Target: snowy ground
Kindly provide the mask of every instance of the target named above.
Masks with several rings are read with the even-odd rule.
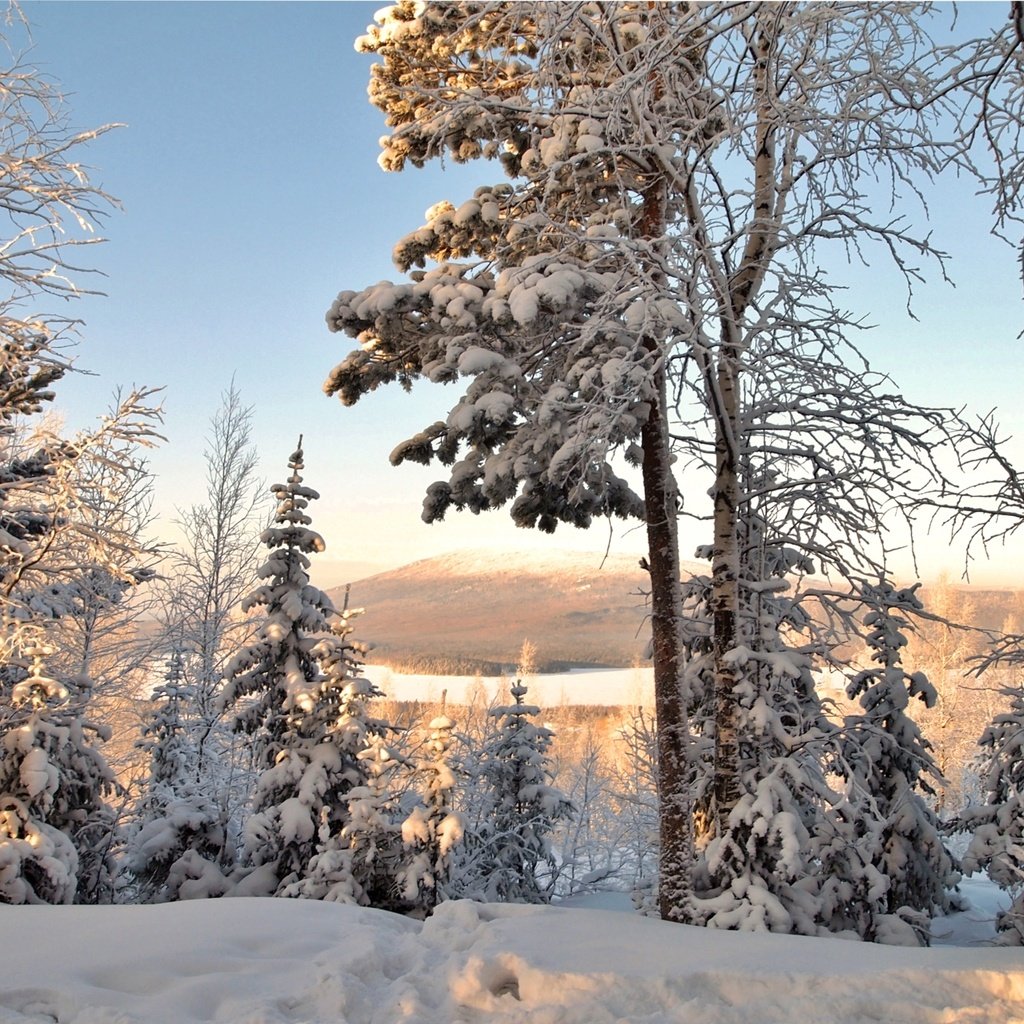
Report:
[[[312,901],[269,899],[211,900],[155,906],[77,907],[0,907],[3,967],[0,977],[0,1023],[145,1024],[328,1022],[332,1024],[447,1024],[478,1021],[493,1024],[685,1024],[863,1024],[1021,1024],[1024,1020],[1024,954],[1021,950],[966,946],[907,950],[836,940],[715,932],[667,924],[621,912],[622,898],[590,897],[586,906],[540,907],[446,903],[425,924],[377,911]]]

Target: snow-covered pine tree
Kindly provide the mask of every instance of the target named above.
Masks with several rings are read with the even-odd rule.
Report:
[[[983,753],[982,783],[985,794],[985,804],[965,809],[959,823],[972,834],[970,844],[963,858],[962,869],[966,875],[985,870],[993,882],[1011,893],[1012,904],[997,920],[998,942],[1008,945],[1024,945],[1024,688],[1017,686],[1002,691],[1009,705],[1006,711],[997,715],[978,741]]]
[[[484,786],[480,798],[486,803],[476,834],[466,840],[474,849],[471,866],[476,877],[471,889],[491,901],[540,903],[549,901],[557,878],[557,862],[552,849],[551,833],[575,812],[572,804],[554,784],[549,750],[553,736],[550,729],[533,721],[541,709],[524,701],[528,689],[519,680],[510,687],[513,703],[489,709],[496,726],[481,752],[478,767]]]
[[[464,838],[464,819],[453,803],[456,780],[450,761],[454,721],[442,714],[429,721],[423,754],[417,759],[414,785],[417,801],[400,825],[405,856],[396,878],[399,895],[406,907],[425,914],[453,895],[452,867],[454,849]]]
[[[282,890],[282,895],[353,903],[385,909],[395,907],[396,878],[402,860],[400,814],[392,786],[394,769],[400,763],[385,740],[389,725],[369,714],[368,701],[382,694],[366,678],[353,678],[341,692],[341,705],[327,735],[358,765],[359,777],[353,771],[344,800],[346,811],[340,829],[338,812],[321,806],[317,848],[302,878]]]
[[[143,725],[139,748],[149,754],[150,766],[148,778],[148,790],[139,802],[140,810],[144,812],[161,805],[161,790],[175,791],[195,773],[195,753],[185,722],[192,695],[190,687],[182,680],[182,658],[180,648],[174,647],[169,655],[164,681],[152,690],[150,718]]]
[[[833,733],[818,699],[812,668],[818,646],[809,632],[810,620],[800,601],[788,594],[797,581],[813,572],[813,565],[800,551],[779,542],[770,524],[758,513],[748,508],[743,517],[745,532],[741,563],[742,633],[747,642],[733,651],[747,681],[738,696],[737,730],[741,758],[740,797],[722,827],[701,852],[697,872],[705,887],[697,886],[695,914],[711,926],[817,934],[823,925],[816,847],[827,830],[826,813],[833,799],[822,765]],[[747,493],[763,491],[758,481],[747,478]],[[708,817],[719,816],[713,803]]]
[[[234,729],[251,735],[259,774],[245,831],[242,891],[255,895],[281,894],[305,877],[317,852],[318,830],[325,825],[330,835],[340,830],[347,819],[346,793],[366,780],[366,772],[358,756],[366,744],[366,734],[373,727],[350,713],[352,700],[368,695],[360,689],[346,689],[360,676],[360,649],[349,640],[351,611],[337,612],[328,596],[309,582],[309,555],[324,550],[323,538],[311,529],[306,507],[320,495],[302,483],[303,455],[301,439],[290,459],[288,481],[270,488],[279,502],[273,523],[261,536],[271,555],[258,573],[264,581],[243,601],[243,611],[264,607],[266,616],[256,641],[238,653],[230,662],[222,698],[225,708],[234,709]]]
[[[859,699],[863,712],[845,719],[841,748],[842,763],[854,807],[843,815],[851,858],[846,862],[848,886],[837,898],[837,915],[845,918],[865,939],[896,944],[927,943],[931,914],[951,906],[951,891],[959,880],[955,862],[941,841],[939,820],[925,798],[933,794],[938,772],[927,741],[907,711],[913,698],[928,706],[935,702],[935,692],[924,673],[908,671],[902,663],[910,614],[924,610],[915,587],[900,589],[885,581],[865,591],[867,642],[875,666],[856,673],[847,689],[850,699]]]
[[[199,774],[198,758],[188,721],[193,711],[194,689],[183,680],[181,650],[176,645],[171,653],[164,682],[152,690],[150,715],[143,728],[139,747],[150,754],[150,767],[144,790],[134,812],[134,826],[126,847],[126,864],[134,877],[140,902],[161,902],[178,898],[179,892],[168,883],[171,877],[184,878],[179,860],[196,855],[227,870],[233,863],[233,854],[222,811]]]
[[[104,741],[107,731],[83,718],[88,680],[57,681],[48,674],[45,661],[50,652],[38,630],[22,630],[19,649],[4,665],[3,710],[0,720],[0,901],[10,903],[106,903],[113,899],[114,865],[110,852],[116,820],[106,798],[116,790],[116,781],[96,743]]]

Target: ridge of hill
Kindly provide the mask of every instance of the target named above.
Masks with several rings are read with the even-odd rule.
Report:
[[[542,553],[486,550],[464,550],[421,560],[358,580],[350,585],[349,606],[366,609],[356,624],[355,637],[372,645],[371,661],[438,674],[501,674],[515,667],[525,639],[535,644],[537,671],[561,671],[571,667],[628,667],[644,661],[648,640],[646,590],[649,582],[637,555],[559,551]],[[1011,612],[1024,623],[1024,592],[998,588],[953,586],[969,599],[960,610],[971,624],[987,629],[1000,629]],[[707,563],[683,562],[683,576],[709,572]],[[327,591],[338,607],[345,602],[344,586]],[[929,585],[920,592],[929,608]]]
[[[572,665],[629,667],[643,657],[647,642],[645,589],[648,578],[635,555],[558,552],[550,553],[467,550],[422,560],[352,583],[348,604],[365,609],[356,626],[356,636],[375,647],[370,659],[423,666],[446,664],[470,672],[515,665],[525,639],[536,645],[537,668],[559,669]],[[340,608],[344,600],[344,587],[327,591]],[[689,572],[704,568],[694,563],[686,566]]]

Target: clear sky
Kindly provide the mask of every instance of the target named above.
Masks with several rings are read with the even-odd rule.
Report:
[[[384,389],[348,410],[322,394],[322,380],[352,343],[327,331],[323,315],[337,291],[396,277],[389,253],[397,239],[420,225],[426,208],[444,197],[457,203],[497,175],[494,167],[436,167],[388,176],[376,164],[383,119],[365,98],[370,60],[352,48],[381,3],[23,3],[33,36],[28,60],[62,83],[76,128],[125,122],[89,148],[93,178],[124,203],[104,226],[108,243],[92,253],[107,297],[82,300],[76,312],[86,321],[77,364],[96,375],[62,382],[58,402],[76,427],[103,409],[116,385],[164,385],[167,445],[152,456],[161,515],[203,500],[202,453],[208,422],[231,378],[256,412],[255,437],[267,481],[281,478],[298,433],[305,435],[306,481],[323,495],[311,511],[332,560],[390,566],[462,547],[603,549],[609,538],[603,526],[584,534],[566,528],[551,538],[513,528],[504,510],[426,527],[419,518],[423,487],[439,474],[420,467],[391,468],[387,456],[396,443],[447,413],[453,396],[427,390]],[[948,183],[932,195],[932,226],[953,257],[957,288],[936,284],[919,291],[913,323],[889,267],[855,271],[849,303],[880,325],[864,344],[873,360],[922,404],[996,408],[1010,432],[1024,437],[1018,333],[1024,325],[1024,304],[1012,250],[989,240],[986,205]],[[980,581],[1019,573],[1024,560],[1024,537],[973,574]],[[956,555],[939,542],[925,547],[925,575],[961,569]],[[971,4],[969,20],[994,25],[1006,17],[1004,2]],[[642,532],[619,525],[611,550],[642,551]],[[684,539],[683,552],[708,539],[695,530]],[[1011,449],[1024,463],[1024,444]]]

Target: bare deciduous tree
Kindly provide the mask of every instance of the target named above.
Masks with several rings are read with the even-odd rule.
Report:
[[[261,554],[260,535],[269,515],[264,488],[257,475],[258,456],[252,441],[252,408],[244,405],[239,392],[233,384],[223,393],[221,405],[211,421],[206,454],[206,502],[183,509],[179,523],[184,539],[172,559],[168,607],[164,612],[168,630],[182,649],[184,679],[195,695],[194,721],[200,775],[219,757],[213,735],[222,717],[218,704],[226,663],[254,633],[254,626],[240,611],[240,605],[256,579]],[[227,734],[220,738],[230,745]]]

